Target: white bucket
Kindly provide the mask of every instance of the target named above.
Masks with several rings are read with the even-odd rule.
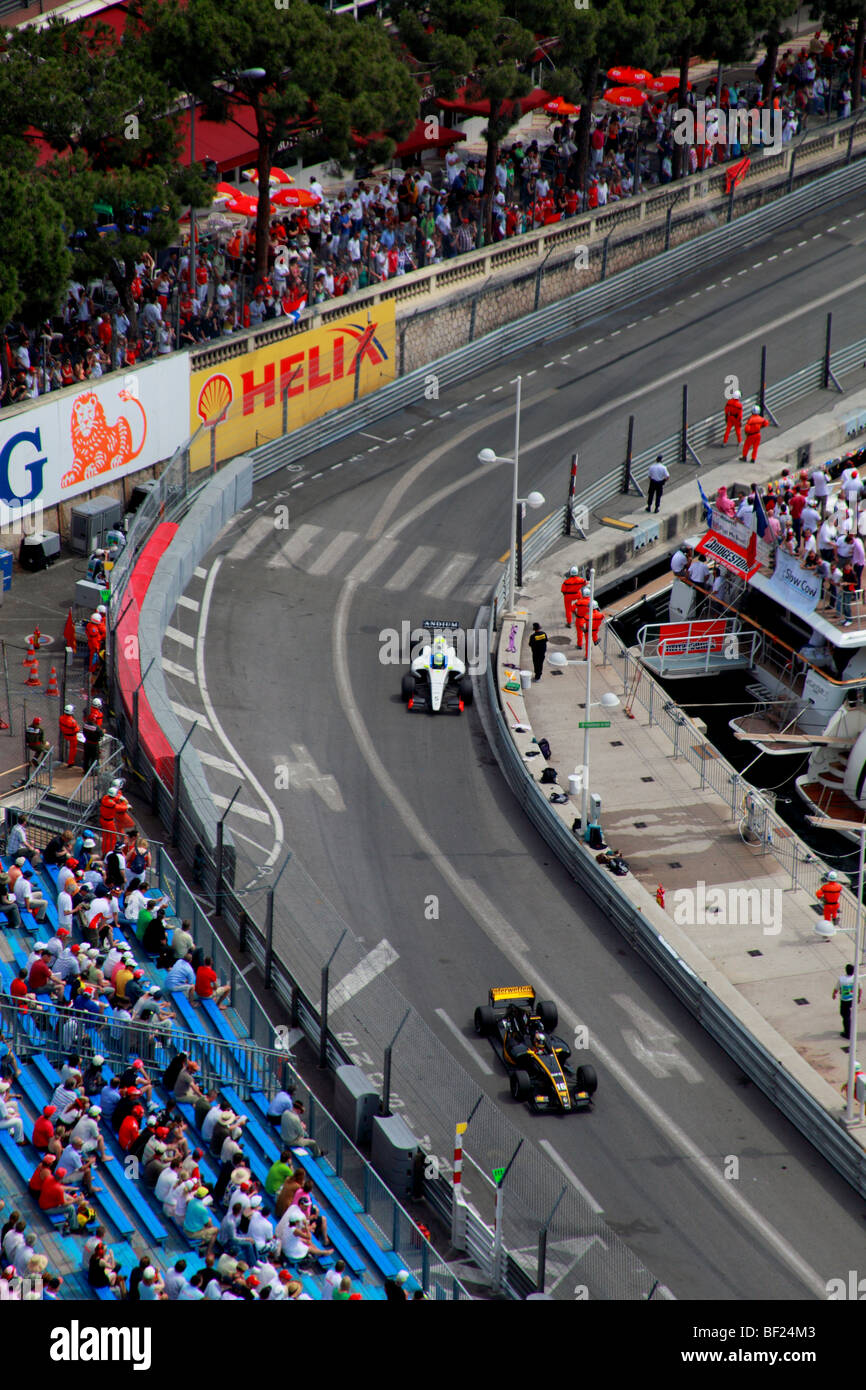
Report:
[[[522,670],[519,672],[522,689],[527,690],[531,688],[533,678],[531,670]]]
[[[578,797],[582,790],[582,778],[580,774],[570,774],[568,777],[569,794],[574,797]]]

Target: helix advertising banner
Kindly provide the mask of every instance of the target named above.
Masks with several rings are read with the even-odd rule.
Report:
[[[289,432],[355,400],[373,391],[395,378],[395,303],[390,299],[354,315],[349,314],[319,327],[277,341],[201,371],[190,373],[190,434],[204,422],[214,426],[213,447],[196,452],[191,459],[192,471],[234,456],[283,435],[283,397],[286,392],[286,427]]]
[[[189,388],[189,357],[180,354],[124,372],[115,373],[46,395],[28,408],[0,416],[0,502],[12,509],[26,503],[46,509],[170,457],[185,435]]]

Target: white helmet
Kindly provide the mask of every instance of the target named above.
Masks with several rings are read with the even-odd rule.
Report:
[[[735,390],[732,394],[732,399],[741,399],[741,393],[739,390]]]
[[[72,704],[67,704],[64,708],[64,714],[71,714],[74,712],[74,708]]]
[[[593,600],[593,604],[592,605],[594,609],[598,609],[599,608],[599,604],[598,600]]]
[[[579,568],[576,566],[572,566],[569,571],[569,577],[575,577],[579,576]]]
[[[103,604],[98,606],[97,612],[104,615],[107,611],[106,605]]]
[[[826,874],[826,881],[837,881],[838,877],[835,871],[831,870]]]
[[[102,702],[100,698],[96,697],[92,700],[92,706],[101,709],[102,707]]]
[[[582,590],[582,597],[589,597],[591,592],[588,586]]]
[[[100,618],[99,612],[94,612],[91,616],[90,621],[98,623]]]

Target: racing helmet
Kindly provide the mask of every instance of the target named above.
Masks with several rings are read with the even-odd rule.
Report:
[[[547,1038],[543,1031],[539,1030],[534,1033],[534,1044],[537,1049],[543,1051],[547,1044]]]

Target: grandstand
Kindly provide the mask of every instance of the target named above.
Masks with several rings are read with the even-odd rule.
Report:
[[[291,1273],[312,1301],[332,1294],[325,1275],[342,1260],[355,1298],[384,1300],[388,1282],[405,1269],[407,1296],[449,1299],[469,1297],[420,1230],[301,1080],[283,1047],[262,1045],[263,1012],[234,968],[225,1009],[207,1000],[192,1005],[184,994],[167,989],[166,972],[144,950],[123,910],[111,937],[134,956],[140,988],[153,987],[157,1004],[169,1003],[171,1012],[136,1021],[104,1000],[98,1012],[88,1013],[73,1004],[69,982],[54,999],[48,992],[25,998],[12,993],[14,980],[34,957],[34,944],[47,941],[57,931],[57,868],[44,866],[34,871],[33,886],[41,891],[48,907],[44,924],[22,909],[20,928],[4,925],[0,933],[0,1070],[12,1085],[23,1126],[23,1144],[17,1144],[14,1131],[0,1131],[0,1227],[17,1210],[35,1237],[34,1251],[45,1258],[44,1279],[60,1275],[59,1299],[116,1299],[116,1291],[89,1285],[85,1244],[97,1225],[103,1226],[119,1272],[127,1278],[146,1259],[162,1276],[185,1258],[187,1281],[206,1265],[199,1246],[167,1212],[139,1163],[121,1148],[119,1136],[104,1115],[97,1120],[109,1162],[97,1157],[93,1169],[92,1221],[82,1231],[69,1231],[66,1216],[42,1210],[27,1186],[42,1157],[32,1143],[33,1126],[61,1083],[61,1071],[75,1053],[84,1072],[94,1055],[103,1057],[102,1076],[109,1083],[140,1062],[154,1089],[139,1098],[147,1112],[140,1123],[182,1124],[190,1156],[185,1160],[211,1194],[219,1178],[220,1158],[201,1133],[202,1116],[191,1103],[179,1103],[162,1082],[169,1064],[182,1052],[196,1065],[195,1079],[203,1093],[216,1093],[243,1122],[242,1147],[252,1195],[262,1195],[260,1213],[276,1224],[274,1196],[264,1192],[268,1172],[281,1154],[280,1132],[266,1117],[270,1101],[281,1091],[304,1103],[307,1132],[315,1145],[292,1149],[292,1165],[312,1180],[311,1199],[327,1223],[329,1255],[304,1262]],[[180,927],[179,903],[192,900],[189,890],[162,853],[147,892],[152,901],[166,897],[168,936]],[[269,1275],[261,1239],[256,1246],[232,1247],[236,1259]],[[233,1261],[218,1243],[214,1252],[231,1288]],[[12,1281],[15,1296],[40,1297],[40,1287]],[[210,1212],[216,1226],[224,1219],[225,1207],[215,1200]],[[91,940],[76,923],[71,938],[89,947]],[[196,948],[215,955],[213,932],[208,940],[196,941]],[[282,1295],[286,1284],[278,1280],[270,1291]],[[80,833],[73,854],[85,854]],[[270,1260],[279,1267],[283,1252],[277,1251]],[[12,862],[7,854],[1,861],[7,872]]]

